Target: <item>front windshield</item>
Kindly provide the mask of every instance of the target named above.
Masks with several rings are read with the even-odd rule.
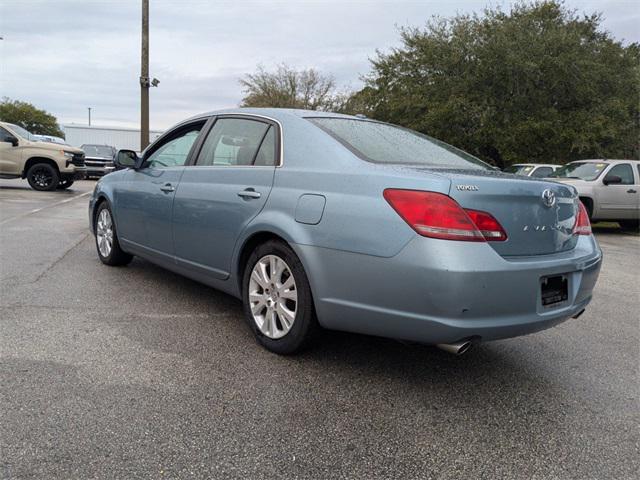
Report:
[[[528,165],[513,165],[504,169],[504,172],[509,173],[528,176],[532,170],[533,170],[534,166]]]
[[[37,137],[29,132],[25,129],[17,125],[13,124],[7,124],[16,134],[25,139],[31,141],[39,141]]]
[[[310,117],[309,120],[333,137],[350,150],[364,160],[375,163],[419,165],[450,168],[479,169],[492,169],[489,165],[469,154],[438,140],[411,130],[393,125],[374,121],[332,117]]]
[[[592,181],[598,178],[607,165],[606,163],[586,162],[574,162],[565,165],[548,176],[552,178],[570,178],[581,179],[587,181]]]
[[[113,157],[114,153],[115,153],[112,148],[113,147],[101,145],[84,145],[80,148],[85,152],[86,157],[96,157],[109,158]]]

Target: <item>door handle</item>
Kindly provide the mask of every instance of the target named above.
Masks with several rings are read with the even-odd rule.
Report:
[[[628,192],[626,193],[637,193],[635,189],[630,189],[626,191]]]
[[[170,184],[172,183],[167,183],[159,188],[164,192],[171,192],[175,191],[175,188]]]
[[[252,198],[256,199],[261,197],[261,193],[260,193],[256,191],[252,188],[248,188],[244,190],[237,193],[237,195],[243,198],[248,199]]]

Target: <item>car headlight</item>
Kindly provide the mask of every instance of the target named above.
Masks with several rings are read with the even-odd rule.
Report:
[[[61,150],[62,154],[68,159],[72,159],[74,155],[74,153],[73,152],[69,152],[67,151]]]

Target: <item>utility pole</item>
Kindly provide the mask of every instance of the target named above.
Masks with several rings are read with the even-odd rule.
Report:
[[[91,126],[91,112],[92,108],[90,107],[88,107],[88,126]]]
[[[141,74],[140,78],[141,92],[141,126],[140,151],[144,150],[149,145],[149,90],[150,86],[149,75],[149,0],[142,0],[142,24],[141,47]]]

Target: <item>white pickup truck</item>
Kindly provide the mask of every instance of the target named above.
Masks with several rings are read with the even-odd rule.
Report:
[[[581,160],[568,163],[549,176],[550,179],[574,186],[586,208],[592,221],[616,221],[625,229],[638,230],[640,222],[640,160],[602,160]]]

